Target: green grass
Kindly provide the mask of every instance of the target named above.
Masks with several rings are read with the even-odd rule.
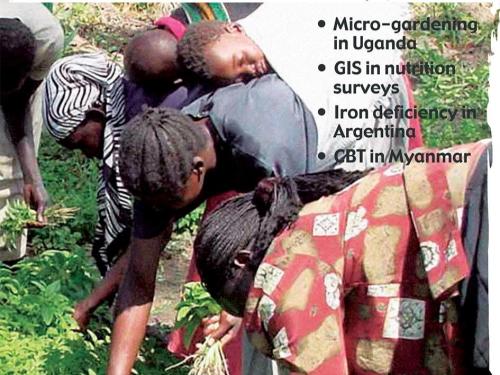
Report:
[[[57,3],[54,8],[54,13],[61,23],[65,32],[66,39],[64,55],[81,52],[81,46],[76,46],[69,45],[76,35],[88,42],[91,47],[106,52],[114,61],[122,61],[122,55],[129,38],[139,31],[152,26],[154,20],[163,15],[168,14],[174,3],[121,3],[95,4],[91,5],[84,3]]]
[[[455,18],[465,20],[479,20],[479,29],[476,33],[461,31],[411,32],[410,36],[417,39],[418,49],[410,52],[406,57],[407,61],[416,62],[423,61],[432,62],[436,64],[454,64],[456,68],[456,74],[451,76],[441,75],[423,75],[412,77],[417,105],[423,108],[471,108],[477,110],[477,118],[467,119],[459,117],[452,122],[432,119],[421,119],[424,140],[427,146],[443,148],[456,144],[468,143],[492,136],[486,120],[486,110],[488,102],[488,81],[489,75],[488,56],[491,44],[491,34],[496,28],[497,19],[487,17],[487,12],[482,11],[481,19],[477,19],[480,8],[473,8],[468,4],[444,3],[441,4],[417,4],[412,7],[417,20],[429,16],[435,19],[443,20]]]

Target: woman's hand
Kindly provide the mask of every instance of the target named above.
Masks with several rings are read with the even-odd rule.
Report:
[[[91,318],[93,309],[88,306],[87,300],[82,300],[76,304],[74,309],[73,316],[79,327],[80,331],[84,332],[86,330]]]
[[[37,213],[37,220],[41,227],[46,224],[46,220],[44,217],[44,212],[47,206],[49,198],[44,186],[42,182],[36,183],[25,183],[23,190],[24,199],[27,204],[35,209]]]
[[[224,311],[222,311],[220,315],[209,317],[202,320],[203,334],[206,336],[210,336],[217,340],[220,340],[222,345],[226,344],[236,337],[241,326],[242,322],[242,318],[231,315]]]

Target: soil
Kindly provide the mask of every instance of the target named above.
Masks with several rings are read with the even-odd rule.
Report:
[[[152,312],[150,318],[150,324],[157,324],[173,326],[175,319],[175,306],[179,301],[182,288],[185,283],[187,273],[192,253],[192,240],[189,234],[185,234],[174,238],[163,253],[161,257],[157,276],[155,298],[153,304]]]

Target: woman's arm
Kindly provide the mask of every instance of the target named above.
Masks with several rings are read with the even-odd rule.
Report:
[[[126,269],[130,256],[130,248],[128,248],[126,252],[122,255],[116,263],[106,274],[104,278],[88,297],[81,301],[75,306],[75,310],[73,316],[82,331],[85,330],[90,320],[92,314],[102,303],[110,298],[118,289]]]
[[[108,375],[129,375],[132,369],[145,333],[155,290],[155,279],[160,253],[170,238],[173,226],[171,222],[164,233],[158,236],[148,239],[133,238],[130,248],[129,262],[118,293],[111,343],[109,360],[107,372]]]
[[[32,132],[31,129],[25,129],[25,119],[31,97],[41,83],[28,78],[20,90],[10,94],[2,96],[1,102],[11,139],[16,150],[23,174],[24,184],[23,192],[25,201],[37,209],[37,221],[43,222],[43,216],[48,200],[48,195],[45,189],[40,172],[36,156]]]

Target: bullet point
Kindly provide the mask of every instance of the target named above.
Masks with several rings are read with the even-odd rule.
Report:
[[[319,108],[318,110],[318,114],[321,116],[325,115],[326,112],[324,108]]]
[[[319,20],[318,22],[318,26],[321,28],[323,28],[325,25],[326,24],[324,20]]]
[[[319,64],[318,66],[318,70],[320,71],[324,71],[326,68],[327,67],[323,64]]]
[[[318,154],[318,158],[321,160],[325,159],[326,156],[325,153],[321,152],[319,153]]]

